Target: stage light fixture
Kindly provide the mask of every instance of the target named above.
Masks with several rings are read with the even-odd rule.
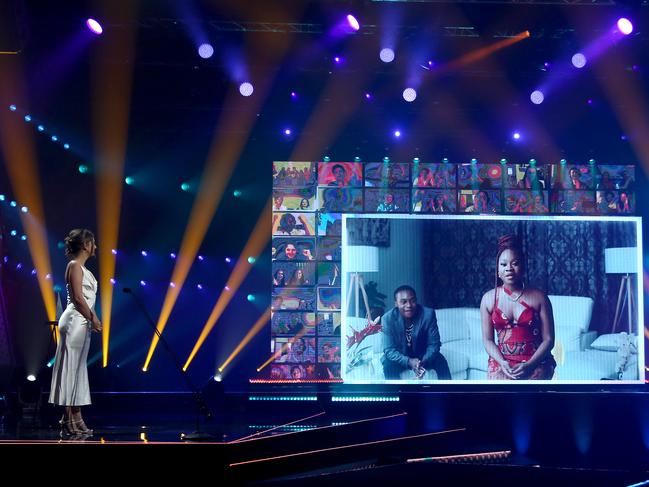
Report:
[[[372,98],[372,95],[369,93],[365,93],[365,97],[368,101],[369,100]]]
[[[190,184],[186,182],[183,182],[181,185],[181,190],[186,192],[190,190]]]
[[[505,164],[507,163],[507,159],[503,158],[500,161],[500,163],[504,165]]]
[[[70,146],[68,143],[65,143],[63,146],[65,150],[69,150]]]
[[[28,207],[24,206],[21,207],[21,212],[24,213],[28,213]]]
[[[124,179],[126,180],[124,180],[127,185],[133,185],[135,181],[135,179],[133,177],[129,176]]]
[[[204,256],[202,255],[198,255],[198,260],[202,262],[203,260],[204,262]]]
[[[213,55],[214,51],[214,49],[212,45],[208,43],[202,43],[198,48],[198,53],[200,57],[204,59],[208,59]]]
[[[232,261],[230,257],[226,257],[225,260],[226,263],[231,263]]]
[[[342,58],[339,56],[335,56],[333,59],[336,64],[340,64],[342,62]]]
[[[172,252],[171,254],[170,252],[170,258],[172,259],[176,259],[176,254]]]
[[[43,132],[45,129],[43,125],[39,125],[38,124],[37,129],[39,132]]]
[[[203,290],[203,286],[201,284],[197,284],[196,286],[198,290]]]
[[[247,97],[251,96],[253,93],[254,89],[253,85],[249,82],[242,82],[239,87],[239,91],[242,96]]]
[[[147,257],[148,256],[148,252],[146,250],[142,250],[141,253],[141,254],[143,257]]]
[[[572,56],[571,62],[572,61],[573,66],[579,69],[583,68],[586,64],[587,60],[584,54],[580,53],[577,53]]]
[[[544,99],[544,95],[542,91],[538,90],[536,90],[532,92],[530,96],[530,100],[535,104],[539,105],[539,104],[543,103]]]
[[[175,288],[176,286],[174,282],[170,282],[169,285],[170,287]]]
[[[346,18],[347,22],[349,26],[353,31],[357,31],[360,29],[360,25],[358,21],[352,14],[348,14]]]
[[[110,280],[109,280],[112,285],[115,285],[116,284],[116,280],[114,278],[110,278]]]
[[[617,26],[620,32],[624,35],[628,35],[632,33],[633,31],[633,25],[629,19],[625,18],[620,18],[617,22]]]
[[[389,63],[393,61],[395,58],[395,54],[393,49],[389,48],[384,48],[380,50],[379,56],[380,60],[385,63]]]
[[[233,191],[233,196],[237,198],[241,197],[242,193],[242,191],[237,189]]]
[[[250,302],[254,302],[256,298],[255,297],[253,294],[249,294],[248,296],[247,294],[247,300]]]
[[[57,142],[58,141],[58,137],[56,135],[52,135],[51,138],[51,139],[53,142]]]
[[[215,382],[221,382],[223,378],[221,372],[220,374],[220,370],[217,374],[215,374],[213,378]]]
[[[22,241],[26,241],[27,240],[27,236],[26,235],[22,235],[21,238]]]
[[[112,256],[113,255],[117,255],[118,251],[115,249],[111,249]]]
[[[291,97],[293,100],[297,100],[298,96],[296,92],[292,91],[294,92],[291,92]]]
[[[98,35],[102,34],[103,30],[102,26],[100,24],[97,20],[91,18],[87,18],[86,24],[90,31],[97,35]]]
[[[518,132],[514,132],[512,135],[512,138],[515,140],[520,140],[521,136],[522,135]]]
[[[16,105],[12,104],[10,105],[9,106],[9,110],[12,111],[16,111],[17,108]]]
[[[35,382],[36,380],[36,376],[32,374],[30,374],[25,378],[30,382]]]
[[[396,138],[400,138],[402,134],[400,130],[395,130],[393,133],[394,137]]]
[[[256,262],[256,258],[252,256],[250,256],[251,257],[248,257],[247,261],[249,262],[247,263],[254,264]]]
[[[13,199],[10,203],[11,208],[12,207],[16,207],[17,206],[17,202],[14,200]]]
[[[285,130],[284,128],[284,133],[286,136],[290,136],[292,133],[292,132],[290,128],[286,128]]]
[[[147,284],[146,281],[142,280],[140,280],[140,284],[142,287],[146,287]]]
[[[417,97],[417,93],[415,89],[413,88],[406,88],[403,92],[402,96],[406,102],[413,102],[416,98]]]
[[[25,123],[26,122],[31,122],[32,118],[31,115],[28,114],[24,116]]]

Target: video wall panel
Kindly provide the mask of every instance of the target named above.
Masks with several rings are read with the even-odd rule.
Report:
[[[419,162],[322,162],[278,161],[273,163],[272,278],[272,302],[271,351],[274,357],[268,371],[270,379],[287,380],[347,380],[374,381],[373,376],[354,378],[347,369],[353,361],[364,360],[362,356],[349,357],[349,353],[360,333],[368,333],[361,342],[369,346],[378,339],[368,332],[381,325],[369,323],[360,330],[347,326],[345,315],[350,299],[350,275],[344,268],[343,240],[352,233],[354,239],[371,238],[375,245],[386,245],[390,240],[390,221],[343,230],[343,220],[367,215],[385,215],[386,219],[433,218],[454,218],[459,221],[502,215],[513,221],[573,215],[616,217],[635,214],[635,165],[622,165],[514,163],[510,164],[469,162],[460,164]],[[380,289],[380,280],[369,274],[361,287],[368,292],[368,306],[361,302],[360,311],[352,317],[366,319],[368,309],[373,320],[376,313],[391,307],[393,300],[390,289]],[[429,255],[428,243],[420,243],[416,250],[417,255]],[[461,271],[469,275],[478,268],[474,265]],[[378,370],[381,364],[379,359],[370,366]]]

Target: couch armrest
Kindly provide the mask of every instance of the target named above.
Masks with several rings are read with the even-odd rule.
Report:
[[[590,346],[594,341],[597,337],[597,331],[587,331],[589,332],[582,333],[580,337],[580,350],[583,351],[590,347]]]

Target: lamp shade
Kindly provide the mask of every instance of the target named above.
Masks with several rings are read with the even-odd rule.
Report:
[[[345,268],[346,272],[378,272],[379,270],[378,247],[370,246],[347,246],[346,251],[347,251],[346,256]]]
[[[623,247],[619,248],[609,248],[605,249],[605,272],[608,274],[626,274],[637,273],[637,253],[638,249],[635,247]]]

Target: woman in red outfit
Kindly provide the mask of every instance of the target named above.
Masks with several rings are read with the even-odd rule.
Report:
[[[532,380],[552,380],[556,364],[551,354],[554,343],[554,328],[552,308],[546,293],[526,286],[524,281],[525,259],[519,239],[511,234],[499,238],[496,265],[495,287],[484,294],[480,305],[482,324],[483,340],[489,359],[487,376],[491,380],[515,379]],[[497,344],[494,338],[494,330],[497,336]]]

